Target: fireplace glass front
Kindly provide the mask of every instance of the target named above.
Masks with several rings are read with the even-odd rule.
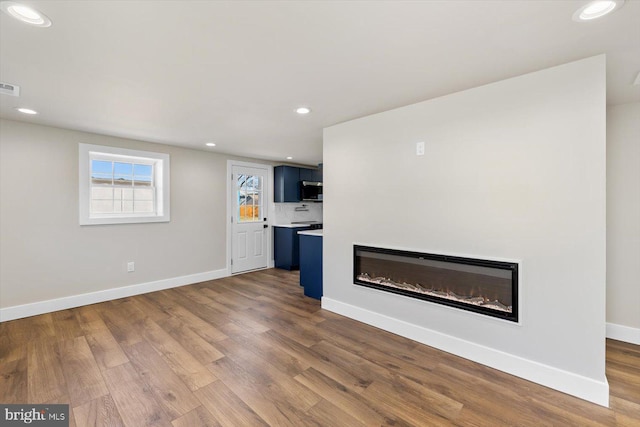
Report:
[[[354,284],[425,300],[516,322],[518,321],[518,263],[404,251],[373,247],[354,245]]]

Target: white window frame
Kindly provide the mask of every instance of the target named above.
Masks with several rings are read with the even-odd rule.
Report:
[[[88,144],[79,143],[79,225],[93,225],[139,223],[170,222],[170,158],[168,154]],[[134,213],[91,214],[90,210],[91,196],[91,162],[94,159],[114,161],[120,161],[124,160],[128,162],[149,164],[153,165],[155,192],[155,213],[144,214]]]

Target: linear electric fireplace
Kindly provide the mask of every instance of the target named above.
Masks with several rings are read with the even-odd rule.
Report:
[[[425,300],[516,322],[518,321],[518,264],[514,263],[423,253],[354,245],[354,284]]]

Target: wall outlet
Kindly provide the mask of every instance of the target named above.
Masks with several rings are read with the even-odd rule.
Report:
[[[127,272],[134,272],[135,270],[135,262],[128,262],[127,265]]]
[[[416,155],[420,156],[425,154],[425,142],[423,141],[416,143]]]

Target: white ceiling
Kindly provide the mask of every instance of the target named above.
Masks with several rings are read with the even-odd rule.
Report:
[[[585,1],[485,1],[461,1],[24,1],[47,15],[54,24],[49,28],[30,27],[0,13],[0,80],[21,86],[21,97],[0,96],[0,117],[142,140],[279,161],[291,155],[296,163],[313,164],[322,161],[322,128],[348,120],[606,52],[608,104],[640,102],[640,86],[631,86],[640,69],[640,1],[628,0],[618,12],[594,22],[576,23],[570,17]],[[29,118],[13,110],[21,105],[41,112]],[[304,104],[314,109],[308,116],[298,116],[293,110]],[[211,140],[218,144],[212,150],[203,144]]]

